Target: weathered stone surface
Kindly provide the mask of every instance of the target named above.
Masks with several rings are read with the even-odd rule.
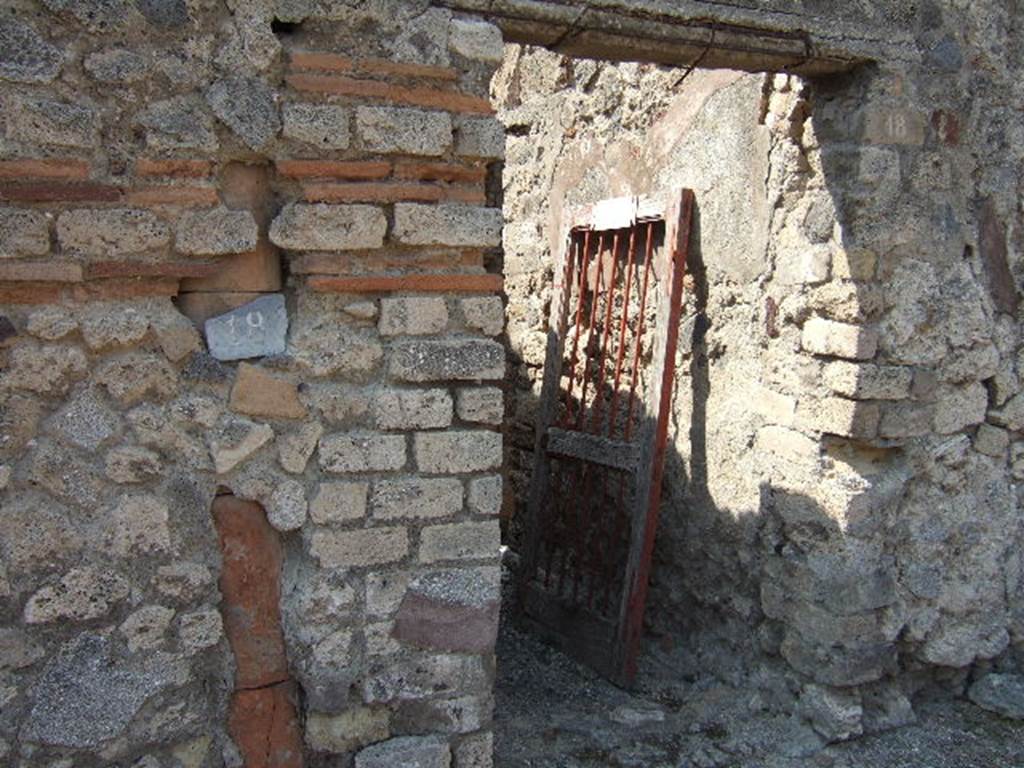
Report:
[[[472,19],[453,19],[451,23],[449,46],[451,50],[467,58],[494,63],[501,63],[504,54],[503,39],[501,31],[498,27],[484,20]]]
[[[903,400],[910,396],[913,373],[911,368],[894,366],[880,366],[869,364],[857,364],[844,361],[832,361],[825,366],[823,374],[824,381],[836,394],[855,399]]]
[[[873,437],[877,434],[881,413],[877,404],[857,401],[836,397],[824,398],[824,399],[801,401],[797,413],[798,422],[808,429],[830,434],[868,439]]]
[[[366,513],[369,484],[365,482],[354,482],[333,481],[322,482],[310,507],[310,515],[317,524],[328,524],[349,521],[365,517]]]
[[[453,130],[449,113],[398,107],[359,107],[356,113],[356,123],[364,149],[373,152],[436,156],[444,154],[451,145]]]
[[[380,318],[378,325],[378,330],[382,336],[413,335],[429,335],[438,333],[444,330],[448,322],[448,313],[445,299],[438,297],[400,297],[381,299]]]
[[[286,471],[296,474],[304,472],[308,462],[316,448],[323,433],[323,426],[318,422],[307,422],[296,431],[278,437],[277,442],[279,463]]]
[[[258,504],[226,495],[215,498],[212,513],[219,537],[224,562],[219,584],[223,599],[224,628],[236,661],[235,689],[263,687],[288,680],[288,669],[280,618],[281,568],[283,556],[278,534],[270,525]]]
[[[263,80],[245,76],[233,76],[218,81],[211,86],[206,95],[206,100],[215,115],[237,135],[250,149],[258,151],[266,149],[282,127],[273,91]]]
[[[108,530],[107,541],[112,552],[122,557],[138,554],[168,551],[171,545],[169,523],[169,509],[164,500],[158,496],[148,495],[124,495],[108,514]]]
[[[1009,399],[1002,407],[991,410],[988,417],[991,422],[999,426],[1001,426],[1013,431],[1024,431],[1024,393],[1020,393]]]
[[[29,481],[64,501],[75,505],[91,512],[100,501],[104,485],[102,477],[91,462],[85,460],[80,453],[49,442],[40,442],[31,456],[27,477]]]
[[[188,23],[189,19],[188,5],[186,0],[136,0],[136,6],[140,12],[150,24],[163,28],[172,28],[179,27]]]
[[[374,412],[377,425],[380,429],[391,430],[400,430],[442,428],[450,425],[452,420],[452,400],[447,391],[442,389],[416,390],[403,390],[391,389],[380,393],[374,400]]]
[[[149,605],[135,611],[126,618],[119,627],[119,631],[125,638],[128,648],[132,653],[141,650],[151,650],[162,645],[165,639],[165,634],[175,614],[175,610],[159,605]]]
[[[486,335],[495,336],[501,333],[504,327],[504,308],[501,298],[497,296],[471,297],[460,299],[459,305],[466,324],[469,328],[480,331]]]
[[[504,348],[499,344],[493,341],[460,339],[440,341],[427,340],[396,344],[390,360],[389,372],[392,377],[404,381],[419,382],[453,380],[486,380],[503,378],[505,373]]]
[[[88,621],[106,615],[120,602],[127,598],[130,592],[130,585],[123,576],[91,567],[82,567],[70,570],[56,584],[44,587],[31,596],[25,607],[23,617],[26,624],[42,624],[57,621],[70,621],[77,622]]]
[[[310,550],[324,568],[346,568],[361,567],[395,562],[404,558],[409,548],[407,529],[397,527],[339,531],[317,531],[311,536]]]
[[[84,61],[84,67],[93,79],[105,83],[132,83],[140,81],[147,75],[149,67],[145,58],[136,52],[121,48],[115,48],[93,53],[87,56]]]
[[[368,703],[382,703],[426,698],[431,696],[468,694],[482,690],[488,684],[481,657],[461,654],[432,654],[382,659],[372,667],[363,685],[364,700]]]
[[[414,441],[414,454],[420,472],[450,474],[481,471],[500,467],[502,459],[502,438],[500,433],[489,431],[465,431],[449,430],[444,432],[430,433],[416,433]]]
[[[267,518],[273,527],[281,531],[292,531],[301,528],[306,519],[308,506],[303,485],[294,479],[287,479],[278,483],[269,500],[267,508]]]
[[[120,419],[97,395],[94,390],[86,390],[60,410],[49,422],[50,429],[65,441],[89,451],[94,451],[114,437],[120,428]]]
[[[808,718],[816,731],[828,742],[843,741],[862,734],[863,730],[861,721],[863,712],[859,694],[838,689],[831,689],[816,685],[807,685],[801,694],[799,706],[801,713]]]
[[[355,763],[356,768],[390,768],[399,765],[409,768],[449,768],[451,758],[449,746],[446,741],[438,737],[397,737],[366,748],[356,754]]]
[[[500,571],[495,567],[438,571],[421,576],[411,582],[395,618],[393,636],[403,642],[427,649],[460,653],[487,653],[492,650],[497,637],[500,596]]]
[[[0,670],[17,669],[28,667],[46,656],[46,650],[35,643],[25,631],[17,628],[1,628],[0,633]]]
[[[472,422],[496,425],[501,424],[504,413],[504,402],[502,390],[495,387],[460,388],[457,393],[457,404],[456,408],[459,418]]]
[[[42,97],[20,96],[15,99],[13,106],[7,112],[7,138],[33,145],[37,144],[79,148],[91,148],[98,140],[99,118],[94,108],[81,104]]]
[[[229,713],[228,730],[239,750],[245,766],[265,766],[277,768],[299,768],[303,765],[301,728],[296,712],[298,696],[293,683],[285,682],[252,690],[237,690],[232,699]]]
[[[374,483],[371,505],[372,516],[376,519],[387,520],[409,518],[435,518],[453,515],[461,511],[463,503],[463,487],[459,480],[451,478],[441,478],[433,479],[413,478],[396,480],[382,480]]]
[[[950,434],[985,421],[988,405],[988,391],[984,384],[976,383],[962,387],[944,387],[939,396],[935,407],[934,422],[934,430],[939,434]]]
[[[490,476],[473,478],[468,482],[467,505],[469,510],[475,514],[489,516],[496,516],[501,512],[503,481],[501,475],[492,475]]]
[[[323,149],[348,149],[350,142],[350,111],[346,108],[333,105],[307,104],[286,104],[283,111],[283,136]]]
[[[321,469],[330,472],[339,473],[385,471],[402,469],[406,463],[406,444],[405,437],[400,435],[348,434],[335,434],[321,438],[319,449],[319,461]]]
[[[141,483],[159,476],[163,467],[163,463],[156,452],[140,446],[126,446],[110,449],[105,458],[105,475],[114,482],[122,484]]]
[[[457,247],[497,247],[501,242],[502,213],[500,209],[458,204],[427,205],[408,203],[395,204],[393,236],[398,242],[408,245],[435,245]]]
[[[123,406],[130,406],[138,403],[145,399],[163,400],[172,396],[176,393],[178,385],[177,372],[162,358],[143,353],[131,353],[111,359],[100,367],[95,376],[95,381],[106,389],[109,394]]]
[[[209,569],[201,563],[184,561],[161,566],[157,570],[154,585],[159,593],[173,600],[185,603],[189,603],[206,591],[213,582],[213,577]]]
[[[802,348],[814,354],[838,357],[853,360],[869,360],[874,357],[878,346],[877,332],[864,327],[817,318],[812,318],[804,324],[802,335]]]
[[[218,474],[225,474],[239,465],[274,437],[273,429],[269,425],[256,423],[242,418],[230,418],[225,421],[209,439],[210,454]]]
[[[461,116],[456,123],[456,153],[463,156],[485,159],[503,159],[505,154],[505,130],[503,124],[494,117],[477,117]]]
[[[146,701],[164,689],[182,684],[188,669],[165,653],[144,654],[130,659],[118,658],[111,638],[87,632],[68,642],[49,663],[32,690],[32,707],[20,737],[29,742],[77,748],[95,747],[121,734]]]
[[[994,712],[1006,718],[1017,720],[1024,720],[1024,676],[1011,674],[1000,674],[990,673],[970,686],[968,693],[969,698],[978,706],[989,711]]]
[[[170,228],[151,212],[139,209],[77,209],[61,213],[57,220],[57,233],[61,246],[65,249],[93,256],[109,257],[141,253],[165,247],[170,243]]]
[[[38,256],[47,254],[50,249],[49,226],[50,219],[40,211],[2,207],[0,211],[0,259],[21,256]]]
[[[63,64],[63,57],[59,49],[50,44],[32,27],[11,15],[5,15],[0,24],[0,79],[25,83],[45,83],[53,81],[59,73]]]
[[[492,757],[494,748],[492,732],[488,731],[474,734],[462,740],[455,749],[455,768],[493,768],[494,763]]]
[[[57,567],[79,551],[83,543],[82,537],[73,524],[70,512],[63,505],[40,493],[13,494],[5,498],[0,516],[0,549],[4,561],[14,574]]]
[[[202,340],[196,328],[190,320],[176,310],[161,312],[155,317],[150,318],[151,327],[155,334],[158,342],[166,357],[172,362],[178,363],[202,349]]]
[[[299,400],[296,384],[273,376],[258,366],[245,363],[240,363],[231,393],[229,407],[236,412],[258,417],[285,419],[300,419],[305,417],[306,409]]]
[[[496,558],[500,544],[500,531],[497,519],[483,522],[460,523],[428,526],[422,530],[419,552],[419,562],[429,563],[447,560],[479,559]]]
[[[390,736],[388,710],[383,708],[353,707],[337,715],[331,715],[313,712],[308,715],[305,728],[305,738],[307,746],[315,752],[332,753],[338,754],[350,752],[367,745],[383,741]]]
[[[381,209],[371,205],[337,205],[292,203],[285,206],[272,223],[270,230],[270,240],[281,248],[292,250],[349,250],[381,248],[387,227],[387,221]]]
[[[48,341],[52,341],[61,339],[78,329],[78,321],[64,308],[51,306],[34,310],[28,317],[26,328],[29,334]]]
[[[218,360],[226,361],[268,356],[280,354],[285,351],[288,317],[283,294],[264,295],[223,315],[208,319],[204,326],[207,343],[211,355]]]
[[[79,348],[71,346],[41,346],[25,344],[13,349],[8,359],[7,369],[3,376],[3,381],[9,387],[45,395],[60,394],[66,393],[71,382],[84,374],[87,368],[87,362],[84,354]]]
[[[314,376],[343,375],[354,378],[364,378],[378,367],[383,357],[383,348],[375,336],[358,330],[350,329],[329,315],[322,315],[318,317],[300,317],[291,342],[294,356],[297,362],[308,368]],[[343,414],[354,415],[358,412],[365,412],[369,405],[360,394],[341,402],[337,399],[344,390],[336,388],[331,396],[326,396],[330,390],[324,387],[317,389],[310,387],[309,392],[321,392],[325,419],[342,422],[348,420]]]
[[[197,256],[211,256],[249,252],[256,248],[258,236],[257,224],[249,211],[237,211],[224,208],[217,208],[207,211],[184,213],[178,219],[175,236],[175,249],[182,253]]]
[[[178,622],[178,638],[182,648],[186,655],[192,655],[218,644],[224,633],[222,616],[218,610],[210,607],[182,614]]]
[[[140,125],[147,129],[146,138],[147,146],[154,150],[198,150],[208,152],[215,151],[219,145],[212,118],[201,101],[193,97],[181,96],[162,101],[153,102],[137,119]]]
[[[392,721],[392,730],[394,734],[440,733],[459,734],[477,731],[481,725],[489,720],[493,706],[489,697],[473,696],[461,696],[452,698],[404,701],[400,703]],[[388,639],[398,650],[401,646],[394,639]]]
[[[1009,435],[1006,430],[987,424],[980,424],[974,440],[974,447],[979,452],[992,457],[1001,459],[1005,457],[1009,446]]]
[[[905,145],[920,145],[924,143],[927,123],[925,114],[916,110],[908,109],[871,107],[864,114],[864,139],[868,142],[876,144]]]
[[[79,324],[83,339],[90,349],[97,350],[118,346],[131,346],[139,343],[145,338],[149,330],[149,308],[127,304],[102,302],[87,305],[79,312]]]

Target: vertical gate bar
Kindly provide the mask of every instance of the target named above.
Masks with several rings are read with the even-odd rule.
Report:
[[[603,231],[599,237],[598,250],[596,262],[597,269],[594,282],[594,289],[592,293],[592,304],[588,328],[588,335],[583,364],[583,377],[581,391],[580,409],[577,415],[576,428],[581,428],[586,408],[586,398],[589,376],[589,365],[598,306],[599,288],[600,284],[603,280],[603,263],[605,235]]]
[[[573,344],[569,364],[570,371],[569,382],[566,398],[566,411],[562,424],[565,428],[571,423],[573,414],[572,395],[575,385],[578,347],[586,292],[586,277],[590,259],[590,247],[591,231],[587,230],[584,235],[582,252],[576,262],[576,267],[579,272],[577,302],[575,315]]]
[[[614,438],[615,419],[621,376],[624,358],[627,346],[626,339],[626,334],[632,283],[634,274],[636,250],[636,234],[638,225],[634,225],[630,231],[627,273],[624,289],[624,300],[619,332],[619,342],[615,370],[611,403],[609,413],[609,423],[608,438]]]
[[[615,287],[617,272],[620,235],[616,230],[613,239],[611,269],[611,276],[605,288],[605,294],[606,310],[602,333],[598,375],[595,381],[595,399],[591,419],[590,432],[599,432],[601,405],[603,398],[603,390],[606,383],[605,379],[608,345],[611,334],[611,322],[614,306]],[[601,391],[597,391],[600,386]]]
[[[631,381],[624,437],[625,442],[630,441],[633,419],[633,412],[639,368],[639,363],[642,351],[646,306],[653,253],[654,231],[654,222],[649,222],[647,228],[647,240],[645,248],[645,263],[641,294],[641,298],[635,348],[631,373]]]
[[[666,218],[665,250],[667,259],[666,290],[668,294],[659,309],[659,319],[666,321],[658,326],[657,352],[655,362],[661,369],[659,378],[656,370],[651,395],[658,408],[648,465],[643,468],[647,475],[638,489],[638,502],[646,502],[645,513],[636,515],[631,536],[631,549],[625,575],[623,598],[620,605],[620,629],[617,665],[621,680],[628,684],[635,678],[659,508],[671,406],[675,355],[677,350],[682,303],[683,281],[688,257],[694,195],[691,190],[682,190],[680,198],[672,204]]]

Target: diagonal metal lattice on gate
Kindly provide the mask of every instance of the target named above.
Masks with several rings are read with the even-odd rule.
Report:
[[[682,189],[666,203],[635,198],[608,200],[577,213],[556,271],[519,586],[521,618],[527,625],[620,685],[630,686],[635,676],[660,495],[694,199],[692,191]]]

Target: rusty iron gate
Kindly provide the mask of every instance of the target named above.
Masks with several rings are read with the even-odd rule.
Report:
[[[634,680],[658,513],[693,206],[693,192],[683,189],[666,204],[634,198],[611,199],[581,211],[574,220],[556,273],[519,584],[519,610],[524,623],[621,686],[630,686]]]

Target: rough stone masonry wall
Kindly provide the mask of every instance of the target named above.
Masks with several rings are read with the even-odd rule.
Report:
[[[505,240],[510,342],[520,364],[510,410],[511,479],[518,496],[529,466],[528,446],[550,282],[552,238],[566,206],[611,195],[657,193],[681,185],[697,190],[699,258],[684,326],[670,453],[652,589],[651,628],[698,658],[695,665],[764,684],[767,703],[795,711],[824,739],[840,739],[909,721],[913,695],[937,683],[957,693],[982,673],[1019,668],[1024,640],[1022,572],[1020,330],[1022,147],[1018,93],[1020,23],[1002,3],[973,4],[969,9],[929,3],[904,20],[917,39],[917,55],[883,61],[851,75],[813,81],[696,71],[681,80],[683,72],[568,60],[538,51],[512,49],[495,83],[510,134],[505,175]]]
[[[487,270],[501,227],[501,211],[487,205],[487,164],[503,153],[503,134],[487,102],[487,84],[502,52],[497,28],[420,2],[212,2],[100,0],[19,1],[0,9],[0,433],[0,763],[12,766],[133,766],[141,768],[328,765],[489,767],[493,644],[497,624],[501,390],[484,382],[503,378],[501,278]],[[202,320],[243,307],[204,339]]]

